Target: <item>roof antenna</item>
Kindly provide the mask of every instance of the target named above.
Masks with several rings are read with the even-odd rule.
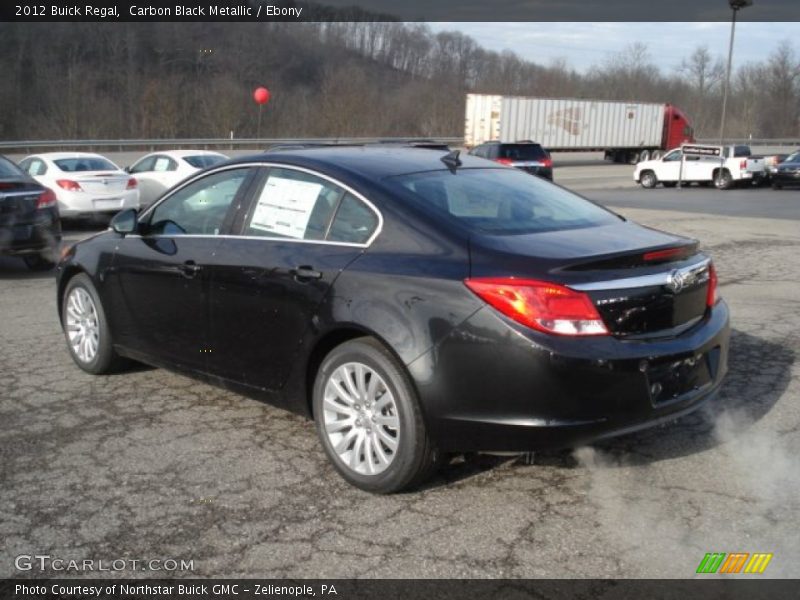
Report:
[[[448,168],[452,173],[455,173],[456,169],[462,165],[462,162],[459,157],[460,155],[460,150],[456,149],[446,155],[440,159]]]

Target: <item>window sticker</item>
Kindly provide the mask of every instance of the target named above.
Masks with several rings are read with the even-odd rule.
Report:
[[[270,232],[283,236],[299,239],[303,238],[312,212],[323,186],[321,184],[271,176],[267,181],[261,193],[250,224],[252,228]]]

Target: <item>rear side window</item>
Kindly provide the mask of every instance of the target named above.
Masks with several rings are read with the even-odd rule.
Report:
[[[375,231],[378,225],[378,219],[376,214],[360,200],[348,192],[344,197],[334,219],[327,240],[331,241],[355,243],[361,244],[366,243]]]
[[[32,159],[29,164],[27,170],[30,175],[35,176],[40,176],[45,175],[48,169],[46,164],[40,159]]]
[[[158,172],[162,172],[173,171],[177,170],[177,162],[166,156],[160,156],[156,158],[153,168],[153,171]]]
[[[92,171],[109,170],[116,171],[117,167],[112,163],[105,159],[97,157],[79,157],[77,158],[61,159],[53,161],[59,169],[65,172],[77,172]]]
[[[445,170],[399,176],[386,179],[404,196],[424,209],[457,221],[473,230],[494,234],[531,233],[583,228],[616,223],[620,221],[616,215],[568,191],[516,170],[506,169],[459,169],[455,173]]]
[[[157,157],[155,156],[151,156],[141,160],[131,167],[130,173],[139,173],[153,171],[155,162]]]
[[[15,178],[19,177],[23,174],[18,167],[8,160],[4,158],[0,157],[0,178]]]
[[[483,145],[475,148],[471,153],[472,154],[476,156],[484,158],[488,158],[488,146]]]
[[[220,163],[227,160],[225,156],[211,155],[198,155],[194,156],[187,156],[183,158],[189,165],[197,169],[203,169]]]
[[[499,158],[514,160],[530,160],[537,161],[546,159],[548,156],[544,149],[538,144],[505,144],[500,147]]]

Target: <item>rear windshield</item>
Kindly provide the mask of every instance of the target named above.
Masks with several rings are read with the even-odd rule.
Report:
[[[548,156],[544,149],[538,144],[502,144],[499,149],[499,158],[515,160],[534,160],[536,161],[546,159]]]
[[[19,168],[10,161],[4,158],[0,157],[0,178],[18,178],[24,175]]]
[[[102,158],[86,157],[80,157],[78,158],[73,158],[54,160],[55,165],[61,170],[65,172],[75,172],[92,171],[109,170],[114,171],[118,170],[114,164],[107,160]]]
[[[455,173],[445,170],[389,177],[386,181],[405,197],[422,207],[453,219],[473,230],[494,234],[530,233],[591,227],[620,222],[618,216],[570,192],[521,171],[509,169],[459,169]]]
[[[734,146],[734,157],[751,157],[751,150],[749,146]]]
[[[184,157],[184,160],[193,167],[199,169],[203,169],[220,163],[226,160],[226,157],[215,155],[196,155],[194,156],[188,156]]]

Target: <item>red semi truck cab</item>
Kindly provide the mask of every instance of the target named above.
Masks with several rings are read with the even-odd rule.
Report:
[[[688,118],[680,109],[667,103],[664,108],[665,112],[664,129],[662,139],[662,150],[669,150],[679,146],[684,143],[695,143],[694,131]]]

